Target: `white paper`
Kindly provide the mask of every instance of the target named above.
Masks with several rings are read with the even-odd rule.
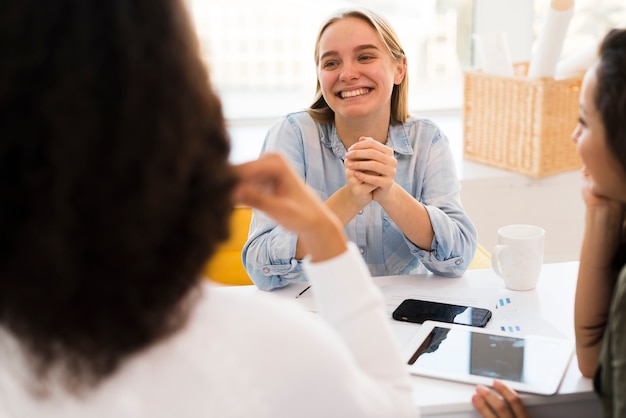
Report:
[[[554,77],[557,64],[560,58],[565,37],[569,24],[574,13],[574,0],[551,0],[538,39],[535,52],[532,57],[528,72],[528,78]]]
[[[554,79],[563,79],[577,77],[581,77],[587,70],[597,60],[597,45],[594,44],[593,46],[581,49],[581,50],[567,56],[559,61],[556,67]]]
[[[473,38],[479,64],[478,65],[484,73],[502,76],[513,77],[513,67],[507,40],[505,32],[483,32],[485,33],[474,34]]]

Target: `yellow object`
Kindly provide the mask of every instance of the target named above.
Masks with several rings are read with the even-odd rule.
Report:
[[[482,245],[478,244],[477,249],[470,265],[467,269],[486,269],[492,267],[491,260],[491,255]]]
[[[230,236],[228,240],[220,245],[210,261],[208,262],[204,272],[207,277],[211,280],[219,283],[231,285],[249,285],[253,284],[246,271],[242,262],[242,249],[247,239],[250,222],[252,214],[252,208],[243,206],[235,207],[230,219]]]
[[[222,284],[233,285],[249,285],[253,284],[244,267],[242,261],[242,249],[247,239],[252,213],[252,208],[243,206],[236,206],[230,219],[230,238],[219,246],[216,252],[205,268],[204,274],[211,280]],[[480,269],[491,268],[491,255],[484,247],[478,244],[477,250],[471,263],[468,269]]]

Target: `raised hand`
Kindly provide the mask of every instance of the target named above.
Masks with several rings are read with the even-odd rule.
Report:
[[[235,170],[239,178],[239,183],[234,192],[234,199],[236,203],[245,204],[265,212],[283,226],[298,234],[298,240],[307,254],[311,255],[313,261],[319,261],[333,257],[345,251],[347,247],[342,225],[337,218],[304,183],[283,158],[277,154],[270,153],[262,155],[258,160],[235,166]]]
[[[583,199],[588,210],[591,209],[604,206],[613,210],[617,213],[624,212],[624,207],[623,203],[608,198],[602,195],[602,192],[598,188],[594,180],[585,168],[582,169],[582,193]]]

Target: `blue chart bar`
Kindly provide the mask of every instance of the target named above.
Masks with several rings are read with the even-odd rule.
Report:
[[[501,309],[512,308],[512,301],[510,297],[498,298],[495,309]],[[500,330],[504,332],[508,332],[512,333],[521,332],[521,328],[520,325],[501,325]],[[502,313],[506,315],[506,311]],[[511,309],[507,310],[511,312]]]
[[[506,332],[519,332],[521,331],[521,327],[518,325],[512,326],[508,325],[510,326],[500,326],[500,330]]]
[[[507,305],[511,304],[511,299],[508,297],[504,298],[502,298],[498,299],[498,301],[496,305],[496,309],[501,308],[499,307],[504,307]]]

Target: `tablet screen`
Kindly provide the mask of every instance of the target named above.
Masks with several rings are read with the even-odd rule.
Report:
[[[412,353],[408,361],[413,373],[423,375],[475,383],[491,384],[494,378],[514,383],[513,387],[520,390],[544,394],[556,392],[569,362],[572,352],[572,345],[569,341],[531,336],[525,337],[514,337],[490,332],[474,330],[468,327],[428,325],[413,343]]]

